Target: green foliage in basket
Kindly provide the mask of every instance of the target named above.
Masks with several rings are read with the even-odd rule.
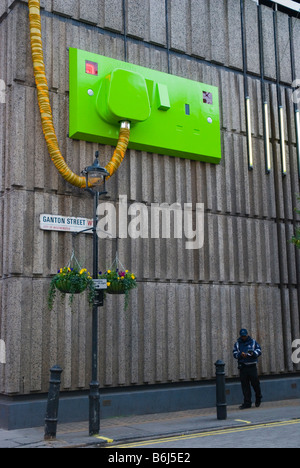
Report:
[[[93,303],[95,295],[95,289],[93,281],[91,276],[89,272],[84,268],[80,270],[75,268],[64,267],[59,269],[56,275],[52,278],[48,294],[48,306],[50,310],[52,310],[57,291],[61,294],[62,298],[63,298],[65,294],[70,294],[69,303],[72,304],[75,294],[79,294],[88,289],[88,299],[89,303]]]
[[[127,270],[122,271],[118,269],[108,270],[103,273],[99,271],[99,278],[107,280],[107,288],[106,293],[111,294],[125,294],[125,310],[127,309],[129,302],[129,294],[131,290],[137,287],[137,283],[135,275]]]

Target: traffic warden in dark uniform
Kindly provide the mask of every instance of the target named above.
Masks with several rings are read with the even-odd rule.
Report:
[[[252,338],[249,335],[247,329],[241,329],[239,340],[234,344],[233,354],[234,358],[238,360],[238,367],[240,371],[240,377],[242,389],[244,397],[244,403],[239,407],[242,409],[251,408],[252,404],[251,384],[253,388],[256,396],[255,406],[259,407],[262,399],[260,383],[258,376],[257,365],[259,356],[262,354],[260,345]]]

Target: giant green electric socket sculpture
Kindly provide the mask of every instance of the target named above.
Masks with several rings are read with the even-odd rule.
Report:
[[[198,82],[80,50],[71,48],[70,53],[70,121],[69,134],[71,138],[113,145],[117,143],[121,121],[129,121],[131,125],[129,148],[212,163],[219,163],[221,158],[219,103],[218,88]]]

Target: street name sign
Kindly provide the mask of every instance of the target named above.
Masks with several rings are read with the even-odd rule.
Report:
[[[94,220],[80,217],[75,217],[59,215],[47,214],[40,214],[40,229],[44,230],[48,230],[64,232],[80,232],[86,229],[85,233],[90,234],[94,231],[87,229],[93,227],[93,221]]]

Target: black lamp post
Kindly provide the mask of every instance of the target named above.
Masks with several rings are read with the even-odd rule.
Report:
[[[93,303],[92,312],[92,379],[90,384],[89,405],[89,434],[92,435],[99,434],[100,426],[100,398],[99,383],[97,374],[98,360],[98,307],[103,305],[103,290],[98,290]],[[99,197],[107,193],[105,185],[105,179],[109,174],[106,169],[100,166],[98,161],[99,153],[97,150],[96,154],[96,158],[92,166],[87,167],[81,172],[86,178],[86,186],[85,190],[91,193],[94,199],[93,214],[93,279],[97,279],[98,275],[98,241],[96,229],[98,220],[97,215],[97,210]]]

